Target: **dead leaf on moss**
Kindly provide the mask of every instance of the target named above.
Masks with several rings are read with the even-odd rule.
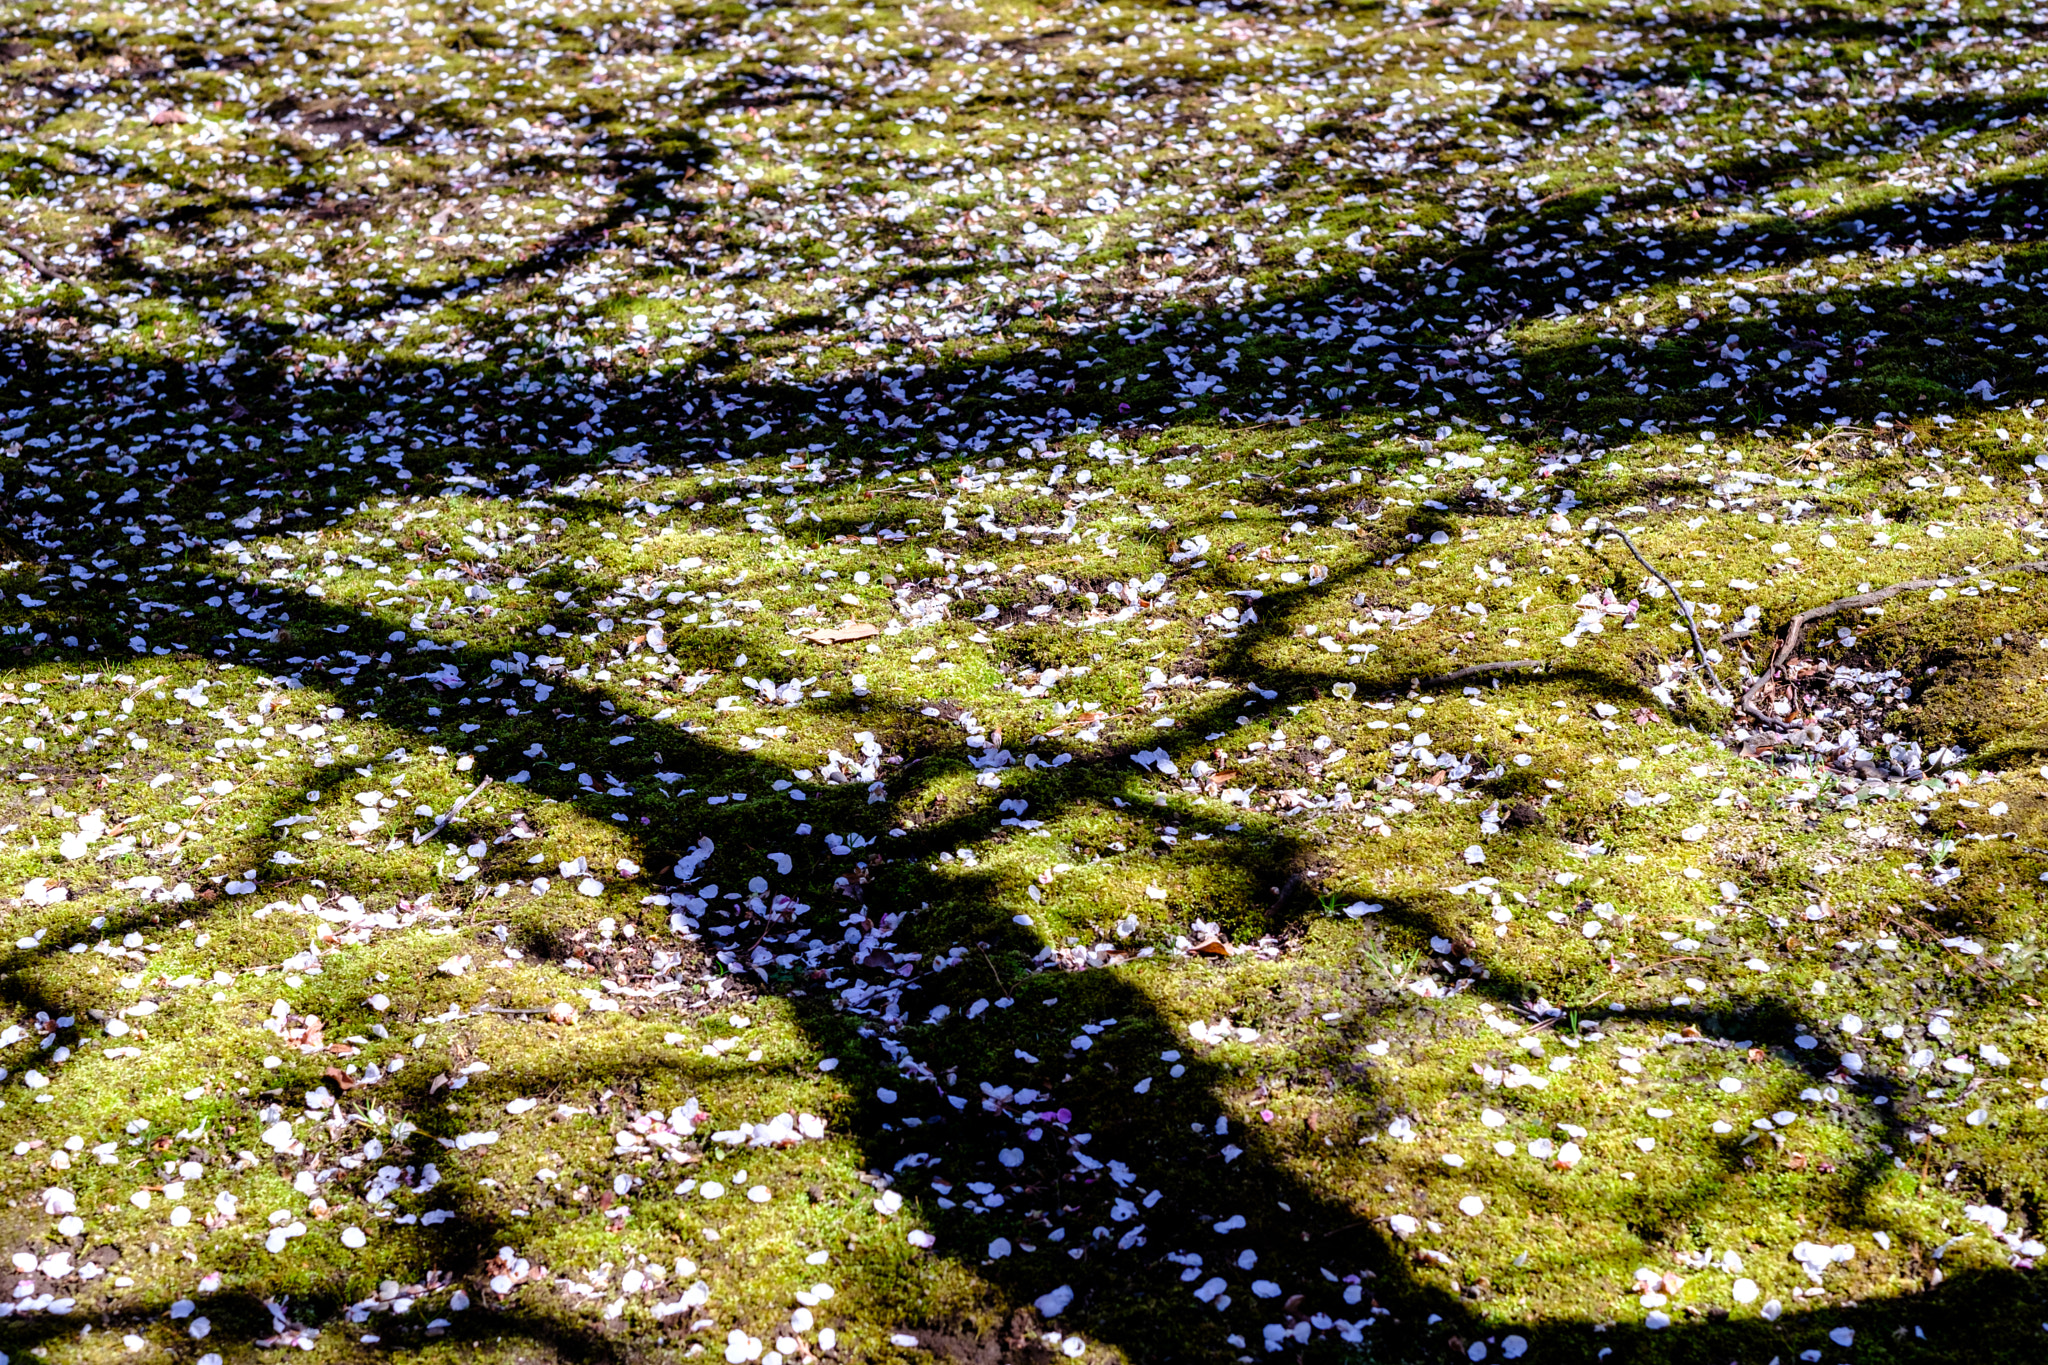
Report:
[[[879,628],[871,624],[849,620],[839,625],[826,627],[805,633],[803,638],[812,643],[820,645],[830,645],[852,643],[872,638],[881,633]]]

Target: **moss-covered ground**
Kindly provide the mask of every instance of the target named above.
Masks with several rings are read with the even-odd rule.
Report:
[[[97,4],[0,1],[0,1211],[0,1362],[317,1360],[2036,1362],[2048,1354],[2043,1198],[2048,1189],[2048,590],[2041,14],[2016,6],[1028,4]],[[1815,620],[1778,667],[1773,652],[1799,613],[1911,580],[1920,586]]]

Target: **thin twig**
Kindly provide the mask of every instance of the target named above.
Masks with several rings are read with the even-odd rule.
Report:
[[[1699,956],[1679,956],[1644,965],[1629,971],[1628,975],[1635,977],[1660,968],[1688,961],[1706,962],[1711,959]],[[1612,993],[1617,988],[1611,985],[1576,1007],[1580,1009],[1588,1009]]]
[[[457,800],[447,813],[436,818],[432,827],[424,833],[415,832],[412,842],[416,848],[432,837],[454,820],[471,800],[492,784],[492,779],[487,775],[475,788]]]
[[[1620,538],[1633,557],[1670,591],[1686,624],[1698,660],[1716,690],[1722,690],[1696,626],[1692,610],[1673,582],[1645,558],[1625,532],[1610,524],[1602,522],[1594,526],[1595,540],[1604,535],[1612,535]]]
[[[978,951],[996,983],[1000,993],[1007,994],[1007,988],[1000,975],[994,967],[992,962],[988,957],[986,951],[977,947]]]
[[[1769,663],[1744,690],[1739,709],[1751,718],[1776,730],[1789,731],[1797,728],[1761,712],[1754,703],[1756,695],[1796,653],[1807,628],[1815,622],[1843,611],[1877,605],[1903,592],[1942,587],[1964,577],[1987,577],[1997,574],[2023,572],[2048,573],[2048,561],[2029,561],[1975,574],[1956,574],[1937,579],[1914,579],[1835,600],[1804,612],[1794,617]]]
[[[1448,18],[1440,17],[1407,24],[1399,25],[1367,32],[1351,42],[1350,46],[1357,46],[1366,42],[1397,35],[1406,32],[1426,30],[1437,27],[1449,22]]]
[[[1408,686],[1410,691],[1418,691],[1427,688],[1433,689],[1455,684],[1470,678],[1481,677],[1496,673],[1543,669],[1547,666],[1545,661],[1524,659],[1475,664],[1459,668],[1448,673],[1427,678],[1410,679]]]
[[[38,273],[50,280],[61,280],[69,277],[49,265],[31,250],[10,239],[0,240],[0,250],[4,250],[18,257]]]
[[[452,821],[472,799],[492,784],[493,779],[487,774],[472,791],[461,798],[450,809],[447,818]]]

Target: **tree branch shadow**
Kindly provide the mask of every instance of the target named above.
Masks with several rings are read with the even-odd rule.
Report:
[[[1246,1148],[1235,1160],[1193,1149],[1186,1125],[1202,1125],[1210,1138],[1216,1113],[1243,1087],[1223,1063],[1198,1058],[1169,1098],[1141,1109],[1130,1100],[1124,1074],[1045,1082],[1097,1137],[1092,1151],[1114,1151],[1132,1174],[1129,1187],[1167,1193],[1144,1217],[1147,1247],[1201,1248],[1204,1274],[1232,1263],[1230,1251],[1256,1249],[1265,1279],[1316,1286],[1332,1264],[1371,1274],[1356,1305],[1300,1306],[1304,1322],[1316,1311],[1374,1319],[1373,1304],[1387,1311],[1363,1331],[1395,1353],[1433,1354],[1454,1338],[1465,1344],[1497,1337],[1480,1306],[1417,1267],[1406,1246],[1361,1219],[1363,1211],[1301,1174],[1302,1154],[1272,1130],[1237,1137]],[[873,1083],[900,1075],[900,1058],[884,1060],[871,1039],[848,1076],[870,1083],[864,1097],[849,1100],[848,1122],[871,1168],[887,1169],[922,1146],[945,1146],[949,1161],[1010,1182],[1018,1178],[989,1163],[1027,1128],[1011,1111],[984,1108],[978,1086],[989,1057],[1037,1046],[1036,1036],[1015,1029],[1013,1011],[991,1012],[986,1024],[919,1031],[907,1018],[851,1014],[808,976],[751,964],[759,940],[734,935],[728,969],[782,999],[808,1035],[842,1047],[863,1029],[915,1041],[925,1115],[917,1131],[900,1123],[907,1110],[872,1098]],[[926,868],[940,854],[959,847],[988,847],[1005,835],[993,792],[968,809],[912,822],[943,784],[961,774],[963,755],[905,768],[883,810],[870,811],[859,793],[822,794],[808,814],[819,823],[887,838],[889,827],[906,831],[869,861],[856,898],[841,894],[836,866],[822,859],[798,872],[788,886],[812,903],[875,919],[894,913],[906,916],[908,946],[936,948],[956,929],[967,929],[1014,964],[1029,962],[1046,944],[999,910],[1008,889],[992,874],[954,877],[945,887],[947,933],[923,940],[917,917],[929,911],[937,884]],[[1116,1243],[1128,1231],[1113,1221],[1073,1259],[1064,1247],[1035,1258],[984,1259],[974,1251],[989,1219],[942,1207],[934,1196],[918,1196],[917,1212],[941,1231],[941,1254],[955,1257],[1017,1305],[1032,1300],[1065,1277],[1079,1286],[1073,1312],[1094,1334],[1141,1359],[1163,1339],[1193,1358],[1234,1359],[1247,1348],[1230,1342],[1232,1334],[1255,1340],[1264,1320],[1295,1311],[1246,1299],[1190,1328],[1183,1269],[1148,1255],[1118,1259],[1095,1251],[1096,1242]],[[372,686],[334,682],[331,693],[358,708],[373,704],[383,719],[412,728],[425,741],[430,711],[443,697],[427,675],[444,663],[466,679],[483,678],[507,651],[455,643],[463,623],[422,631],[400,616],[349,610],[295,588],[283,592],[280,616],[289,616],[294,640],[392,658]],[[1895,1343],[1901,1355],[1919,1350],[1916,1337],[1893,1337],[1909,1327],[1959,1330],[2018,1330],[2023,1314],[2036,1311],[2040,1296],[2031,1278],[2016,1271],[1964,1274],[1925,1294],[1829,1308],[1828,1320]],[[1314,598],[1305,586],[1274,591],[1261,601],[1262,623],[1204,660],[1211,677],[1260,685],[1286,699],[1325,693],[1338,682],[1397,691],[1415,674],[1408,666],[1368,671],[1280,666],[1272,647],[1288,637]],[[1045,363],[1022,358],[995,367],[937,366],[918,377],[932,395],[952,384],[970,392],[956,400],[958,429],[994,419],[1059,433],[1077,430],[1076,407],[1100,429],[1126,420],[1115,405],[1127,398],[1162,401],[1174,394],[1166,385],[1133,386],[1122,396],[989,398],[1001,380]],[[633,831],[648,866],[671,863],[697,832],[711,831],[720,850],[704,871],[737,886],[753,873],[760,849],[782,839],[795,807],[763,801],[720,812],[654,807],[662,821]],[[502,752],[480,757],[476,773],[509,783],[521,765],[510,751],[530,737],[578,763],[629,766],[608,756],[615,715],[604,714],[602,703],[620,701],[598,685],[556,677],[557,702],[523,711]],[[1107,745],[1068,770],[1040,770],[1013,777],[1004,790],[1029,801],[1035,819],[1139,797],[1138,774],[1128,762],[1137,744]],[[1121,1023],[1118,1045],[1103,1050],[1134,1065],[1139,1051],[1177,1035],[1144,984],[1155,967],[1092,971],[1057,978],[1059,993]],[[788,427],[743,449],[789,449],[810,433],[797,431],[797,415],[821,406],[820,395],[773,382],[733,380],[714,384],[672,380],[643,387],[628,401],[648,418],[681,401],[702,402],[715,413],[723,401],[791,415]],[[660,752],[663,762],[732,790],[760,791],[782,777],[782,770],[653,716],[651,705],[635,715],[640,749]],[[92,603],[65,595],[43,607],[7,609],[8,623],[25,625],[45,640],[18,651],[17,660],[116,660],[120,630]],[[566,1359],[654,1358],[660,1350],[589,1326],[573,1314],[528,1313],[517,1307],[491,1314],[488,1328],[459,1323],[450,1332],[520,1333]],[[1514,344],[1529,378],[1543,389],[1515,395],[1527,421],[1553,427],[1587,420],[1585,410],[1556,378],[1599,358],[1597,341],[1524,339]],[[1775,1325],[1753,1320],[1685,1321],[1658,1340],[1658,1348],[1678,1359],[1748,1358],[1788,1350],[1801,1327],[1796,1316]],[[1117,1177],[1076,1172],[1072,1124],[1038,1124],[1042,1136],[1026,1145],[1025,1174],[1054,1212],[1103,1205],[1104,1180],[1123,1188]],[[52,568],[63,554],[106,554],[124,564],[142,558],[107,542],[110,522],[71,512],[55,517],[20,503],[11,516],[11,535]],[[422,1263],[474,1275],[498,1246],[520,1233],[471,1188],[443,1241],[423,1244]],[[1534,1359],[1574,1360],[1649,1348],[1643,1329],[1611,1325],[1591,1306],[1583,1315],[1526,1328]],[[1452,253],[1474,278],[1498,280],[1525,321],[1572,306],[1566,286],[1475,242]],[[1812,1082],[1839,1085],[1837,1049],[1783,1049],[1791,1030],[1805,1026],[1789,1000],[1769,999],[1710,1035],[1727,1042],[1745,1034],[1778,1039],[1781,1060]],[[218,641],[208,653],[274,669],[312,666],[265,641],[227,636],[229,616],[205,605],[206,588],[152,588],[193,616],[178,632]],[[106,391],[132,382],[130,373],[55,354],[16,334],[10,342],[26,359],[21,387],[47,395],[83,384]],[[1744,261],[1708,225],[1664,231],[1641,242],[1645,263],[1654,249],[1669,263],[1637,283],[1666,287],[1705,255],[1727,266]],[[318,376],[269,370],[257,419],[283,416],[300,407],[358,410],[371,396],[343,382],[323,394]],[[56,1014],[76,1008],[38,982],[38,951],[18,948],[0,956],[7,1002],[18,1010]],[[1375,933],[1408,950],[1456,933],[1451,916],[1418,900],[1391,903]],[[1257,859],[1230,871],[1256,884],[1312,859],[1318,835],[1273,821]],[[1754,402],[1816,416],[1824,398],[1850,416],[1873,416],[1881,399],[1847,390],[1818,389],[1802,403],[1788,397],[1768,372],[1755,376]],[[1246,710],[1245,691],[1236,690],[1188,709],[1165,747],[1183,759],[1194,751],[1196,735],[1228,726]],[[1795,334],[1818,334],[1832,327],[1812,301],[1801,299],[1770,316],[1732,325],[1745,346]],[[1752,240],[1804,261],[1822,253],[1847,216],[1840,213],[1796,230],[1787,222]],[[1690,353],[1654,359],[1673,394],[1655,408],[1661,421],[1693,421],[1709,406],[1682,381],[1693,374]],[[1504,1008],[1519,1008],[1554,986],[1512,977],[1481,960],[1482,973],[1465,979],[1464,988]],[[449,454],[407,452],[405,460],[420,467],[414,488],[452,491],[475,455],[459,445]],[[1543,687],[1574,686],[1642,704],[1649,695],[1642,681],[1585,670],[1528,680]],[[601,245],[601,228],[626,221],[617,207],[596,228],[559,239],[525,271],[530,275],[586,256]],[[233,572],[238,566],[214,554],[224,544],[185,535],[179,563],[190,579]],[[1354,410],[1405,411],[1418,394],[1369,376],[1355,386]],[[1347,310],[1359,296],[1350,285],[1316,284],[1278,301],[1293,308]],[[2040,380],[2008,373],[1989,361],[1975,361],[1947,387],[1959,404],[1968,401],[1960,380],[1982,373],[2007,383],[2012,397],[2039,394]],[[204,513],[220,495],[218,488],[166,488],[171,513],[205,530]],[[1280,936],[1304,932],[1312,921],[1299,900],[1282,897],[1264,923],[1245,928]],[[418,1118],[424,1138],[451,1136],[415,1088],[393,1087],[389,1104]],[[588,790],[558,770],[536,772],[525,786],[534,796],[575,803]],[[1645,1241],[1682,1225],[1710,1204],[1711,1189],[1643,1222]],[[391,366],[379,382],[424,405],[433,388],[422,367]],[[1437,343],[1402,342],[1389,349],[1412,373],[1453,361]],[[1376,995],[1373,1023],[1440,1016],[1392,991]],[[1848,1205],[1863,1206],[1891,1166],[1873,1155],[1853,1172]],[[254,1331],[270,1319],[257,1294],[220,1308],[221,1322]],[[601,452],[592,457],[555,453],[535,460],[562,479],[608,467]],[[756,627],[714,636],[717,647],[769,655],[776,640]],[[1532,230],[1557,236],[1576,232],[1577,205],[1569,203],[1529,220]],[[1697,1026],[1690,1012],[1630,1008],[1608,1016],[1631,1023]],[[1458,405],[1483,406],[1490,396],[1458,377],[1430,379]],[[1585,487],[1581,507],[1612,513],[1627,505],[1629,490]],[[15,1319],[5,1330],[25,1343],[55,1340],[60,1323]],[[334,484],[350,484],[337,506],[386,493],[351,470],[335,470]],[[1276,347],[1275,354],[1333,360],[1358,338],[1346,331],[1335,345]],[[1864,226],[1902,233],[1921,220],[1924,198]],[[2002,204],[2020,206],[2039,197],[2038,177],[2017,177],[2001,184]],[[260,477],[272,455],[238,451],[223,477]],[[1175,812],[1191,831],[1222,833],[1223,820],[1192,804]],[[1397,1101],[1353,1074],[1339,1088],[1360,1105]],[[1123,345],[1127,359],[1147,365],[1164,359],[1168,337]],[[1386,291],[1402,319],[1420,319],[1425,305],[1407,284]],[[1903,1147],[1906,1121],[1894,1103],[1879,1119],[1882,1140]],[[569,511],[577,494],[523,490],[544,511]],[[1007,988],[1043,995],[1052,978],[1018,972],[1000,981]],[[880,727],[881,720],[836,701],[814,711],[839,714],[847,723]],[[920,1004],[951,1001],[950,983],[917,979]],[[582,570],[552,569],[564,591],[597,587]],[[1381,265],[1390,276],[1420,269],[1421,247]],[[1431,524],[1419,512],[1382,530],[1403,537],[1419,534]],[[1985,241],[1984,223],[1958,224],[1939,241]],[[123,1308],[107,1321],[152,1321],[164,1304]],[[1231,1242],[1214,1227],[1238,1210],[1248,1219],[1241,1238]],[[857,523],[850,514],[815,528],[820,537],[855,533]],[[145,923],[147,907],[109,918],[109,933]],[[696,524],[737,526],[740,514],[707,508]],[[575,619],[568,603],[542,607],[542,619],[565,626]],[[116,494],[131,476],[111,471],[88,491]],[[1896,1078],[1865,1075],[1864,1092],[1898,1093]],[[465,277],[448,291],[468,291],[518,276]],[[1729,173],[1764,177],[1769,168],[1747,160],[1727,163]],[[872,377],[838,382],[827,397],[838,403]],[[177,376],[185,398],[207,394],[197,374]],[[1348,1349],[1326,1333],[1311,1350],[1336,1356]],[[865,420],[854,442],[883,440],[880,424]],[[247,861],[261,868],[267,848],[263,837],[251,841]],[[645,792],[651,762],[629,769],[629,780]],[[391,633],[403,629],[413,638],[404,653],[389,649]],[[1555,486],[1579,488],[1583,475],[1565,466]],[[608,1078],[597,1074],[556,1078],[560,1085],[595,1084]],[[1894,301],[1884,290],[1861,294],[1887,313]],[[198,295],[208,284],[197,271],[180,285]],[[224,919],[239,907],[223,899],[206,913]],[[361,1011],[338,1022],[366,1028],[373,1017]],[[1221,419],[1220,407],[1197,405],[1195,417]],[[386,298],[364,306],[360,318],[394,305]],[[717,950],[708,948],[697,966],[712,972]],[[1526,516],[1528,507],[1495,510],[1503,518]],[[898,703],[894,718],[906,720],[918,709]],[[399,666],[421,665],[422,676],[401,677]],[[345,1306],[337,1299],[314,1306],[330,1314]],[[1966,119],[1974,106],[1962,101],[1952,113]],[[1109,342],[1111,329],[1096,328],[1091,339]],[[2013,225],[2013,214],[1990,222],[1990,228]],[[956,457],[935,462],[939,469],[959,467]],[[636,198],[652,189],[651,180],[631,190]],[[1196,532],[1211,535],[1223,529],[1219,521]],[[1340,575],[1322,593],[1349,585]],[[87,643],[60,645],[67,632]],[[1311,403],[1313,386],[1294,390]],[[264,534],[288,522],[265,521]],[[1176,581],[1198,581],[1190,568]],[[873,975],[886,981],[895,964]],[[1063,1057],[1046,1074],[1067,1069]],[[723,414],[708,419],[719,431]]]

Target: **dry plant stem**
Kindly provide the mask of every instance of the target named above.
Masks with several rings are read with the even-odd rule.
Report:
[[[415,847],[419,846],[453,821],[462,811],[472,799],[492,784],[492,779],[486,776],[475,788],[457,800],[446,814],[436,818],[432,827],[424,833],[416,833],[412,841]]]
[[[1444,18],[1436,18],[1386,28],[1365,34],[1355,41],[1360,43],[1374,41],[1408,32],[1423,31],[1440,26],[1449,21]]]
[[[1434,689],[1455,684],[1470,679],[1505,672],[1544,669],[1545,661],[1525,659],[1493,662],[1470,665],[1444,674],[1426,678],[1411,679],[1407,688],[1411,693],[1426,689]]]
[[[1612,535],[1620,539],[1635,559],[1670,591],[1686,623],[1697,659],[1717,692],[1723,688],[1713,669],[1695,623],[1692,610],[1673,582],[1645,558],[1625,532],[1613,526],[1603,524],[1596,529],[1595,536]]]
[[[1740,702],[1741,711],[1755,721],[1778,730],[1787,731],[1797,728],[1761,712],[1755,704],[1755,696],[1797,652],[1805,630],[1813,623],[1844,611],[1877,605],[1903,592],[1936,588],[1966,575],[1957,574],[1938,579],[1914,579],[1832,601],[1802,613],[1794,618],[1768,664],[1745,689]],[[2048,573],[2048,561],[2028,561],[1970,576],[1985,576],[2023,572]]]
[[[31,250],[9,239],[0,239],[0,249],[18,257],[32,269],[45,278],[53,281],[67,278],[63,273],[50,266]]]

